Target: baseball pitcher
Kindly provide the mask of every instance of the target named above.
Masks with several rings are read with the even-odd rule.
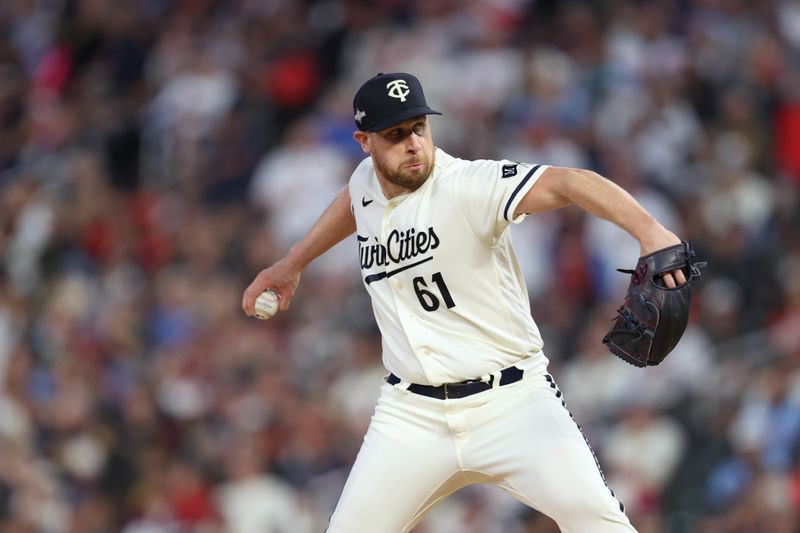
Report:
[[[568,411],[554,379],[548,373],[542,338],[532,317],[525,283],[507,229],[533,213],[574,205],[619,225],[640,241],[643,256],[682,242],[656,221],[624,190],[591,171],[509,161],[461,160],[434,146],[428,116],[439,113],[428,107],[419,80],[407,73],[394,73],[375,76],[364,83],[354,97],[355,139],[369,156],[356,168],[349,183],[306,235],[278,263],[262,271],[244,292],[242,306],[248,316],[254,316],[256,299],[268,289],[280,296],[279,310],[286,311],[306,265],[355,231],[361,272],[382,336],[383,360],[388,373],[364,441],[329,524],[328,533],[394,533],[410,531],[427,511],[459,488],[476,483],[494,483],[525,504],[552,517],[565,533],[635,532],[605,480],[593,452]],[[686,269],[674,264],[674,269],[660,275],[666,289],[677,289],[691,276]]]

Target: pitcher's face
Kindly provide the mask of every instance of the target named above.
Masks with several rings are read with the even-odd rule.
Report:
[[[410,192],[419,188],[432,173],[434,161],[434,148],[427,117],[423,115],[405,121],[375,133],[356,132],[356,138],[364,150],[371,155],[378,176],[386,181]]]

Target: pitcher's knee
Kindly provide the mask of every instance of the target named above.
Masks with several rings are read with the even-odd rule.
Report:
[[[557,521],[564,531],[573,532],[591,531],[598,533],[630,533],[635,531],[624,512],[624,506],[609,493],[605,495],[592,495],[586,494],[577,497],[567,505],[561,508]]]
[[[551,508],[553,512],[552,517],[561,525],[574,524],[570,531],[634,531],[630,527],[629,522],[624,513],[624,507],[612,494],[610,490],[606,489],[602,492],[574,490],[557,501]],[[608,527],[615,523],[622,526],[616,529]],[[580,525],[583,529],[576,529],[576,525]]]

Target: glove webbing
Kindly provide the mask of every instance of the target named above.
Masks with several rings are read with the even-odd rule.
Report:
[[[625,306],[620,306],[617,310],[618,315],[640,335],[635,339],[637,340],[645,336],[649,337],[650,339],[654,338],[655,332],[654,330],[647,327],[635,318],[635,317]],[[651,306],[655,308],[652,304],[647,304]]]

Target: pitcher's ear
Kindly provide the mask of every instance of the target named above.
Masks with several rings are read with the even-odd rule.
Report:
[[[369,135],[363,131],[358,130],[354,132],[353,137],[360,145],[363,152],[368,154],[370,153],[369,140]]]

